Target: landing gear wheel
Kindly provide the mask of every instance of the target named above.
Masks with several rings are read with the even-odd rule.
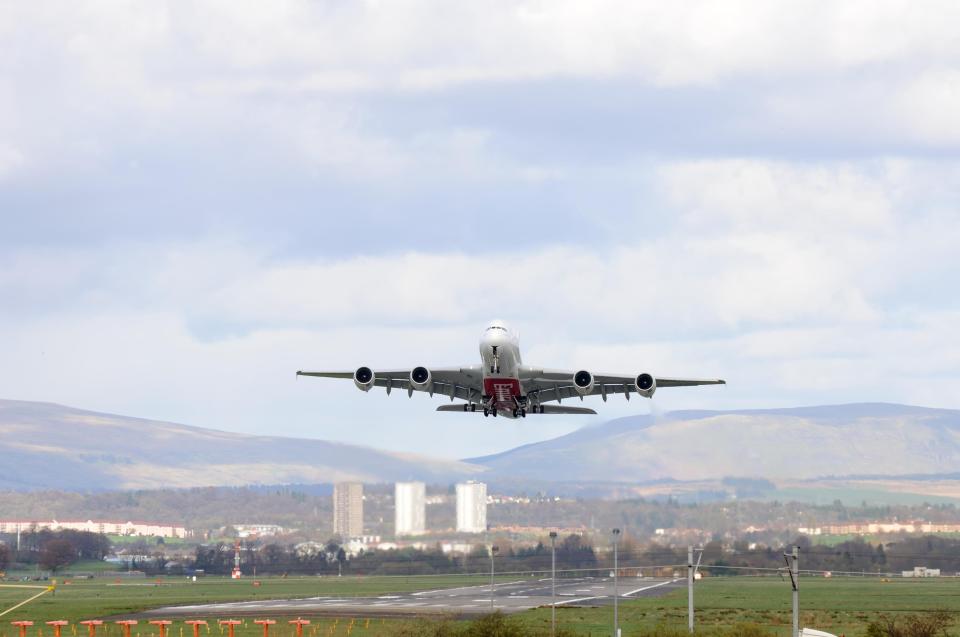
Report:
[[[527,414],[526,409],[521,409],[520,412],[521,417],[524,418],[525,418]]]
[[[489,416],[489,410],[486,408],[484,408],[483,411],[483,413],[485,417]]]
[[[493,417],[497,417],[498,413],[496,409],[492,409],[491,412]]]
[[[519,411],[518,409],[514,409],[512,412],[513,417],[516,418],[519,416]]]
[[[475,412],[477,407],[476,404],[470,404],[470,410],[471,412]]]

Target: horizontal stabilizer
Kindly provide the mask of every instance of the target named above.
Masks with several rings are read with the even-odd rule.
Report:
[[[535,415],[532,410],[527,412],[529,416],[538,415],[539,413],[550,414],[568,414],[595,415],[597,412],[590,408],[558,405],[542,405],[542,412],[538,411]],[[455,404],[451,405],[442,405],[437,407],[436,411],[443,412],[477,413],[482,414],[482,408],[478,408],[475,412],[465,411],[463,404]]]

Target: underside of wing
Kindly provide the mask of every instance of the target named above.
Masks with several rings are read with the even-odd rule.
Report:
[[[656,383],[657,387],[676,387],[689,386],[712,385],[721,385],[726,384],[726,381],[722,379],[688,379],[674,378],[656,377]]]
[[[345,379],[352,379],[359,389],[366,391],[373,387],[383,387],[389,395],[395,388],[410,393],[415,391],[448,396],[453,400],[480,401],[482,391],[482,372],[480,366],[472,366],[433,368],[417,367],[409,369],[393,369],[383,370],[366,367],[360,367],[353,371],[298,371],[297,376]],[[425,372],[422,382],[414,382],[415,374]]]
[[[569,399],[600,395],[605,401],[608,395],[623,394],[629,400],[631,393],[650,398],[658,388],[726,384],[723,379],[688,379],[657,377],[647,374],[632,376],[616,374],[593,374],[581,371],[547,370],[537,370],[533,373],[529,373],[524,383],[529,396],[537,403],[558,402]]]

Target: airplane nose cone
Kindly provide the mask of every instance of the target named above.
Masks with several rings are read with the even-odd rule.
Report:
[[[485,332],[482,336],[482,343],[489,345],[500,345],[509,341],[508,333],[502,330],[494,329]]]

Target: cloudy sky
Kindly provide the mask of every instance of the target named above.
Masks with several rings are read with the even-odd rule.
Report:
[[[659,391],[654,401],[607,402],[600,418],[671,409],[767,407],[878,400],[960,408],[960,299],[960,4],[953,2],[562,2],[343,2],[4,2],[0,4],[0,395],[243,432],[317,437],[452,457],[476,455],[564,433],[597,420],[551,417],[514,421],[436,413],[427,396],[363,394],[347,382],[294,378],[295,369],[476,363],[478,334],[490,319],[502,318],[519,330],[526,363],[614,372],[726,377],[729,386]]]

